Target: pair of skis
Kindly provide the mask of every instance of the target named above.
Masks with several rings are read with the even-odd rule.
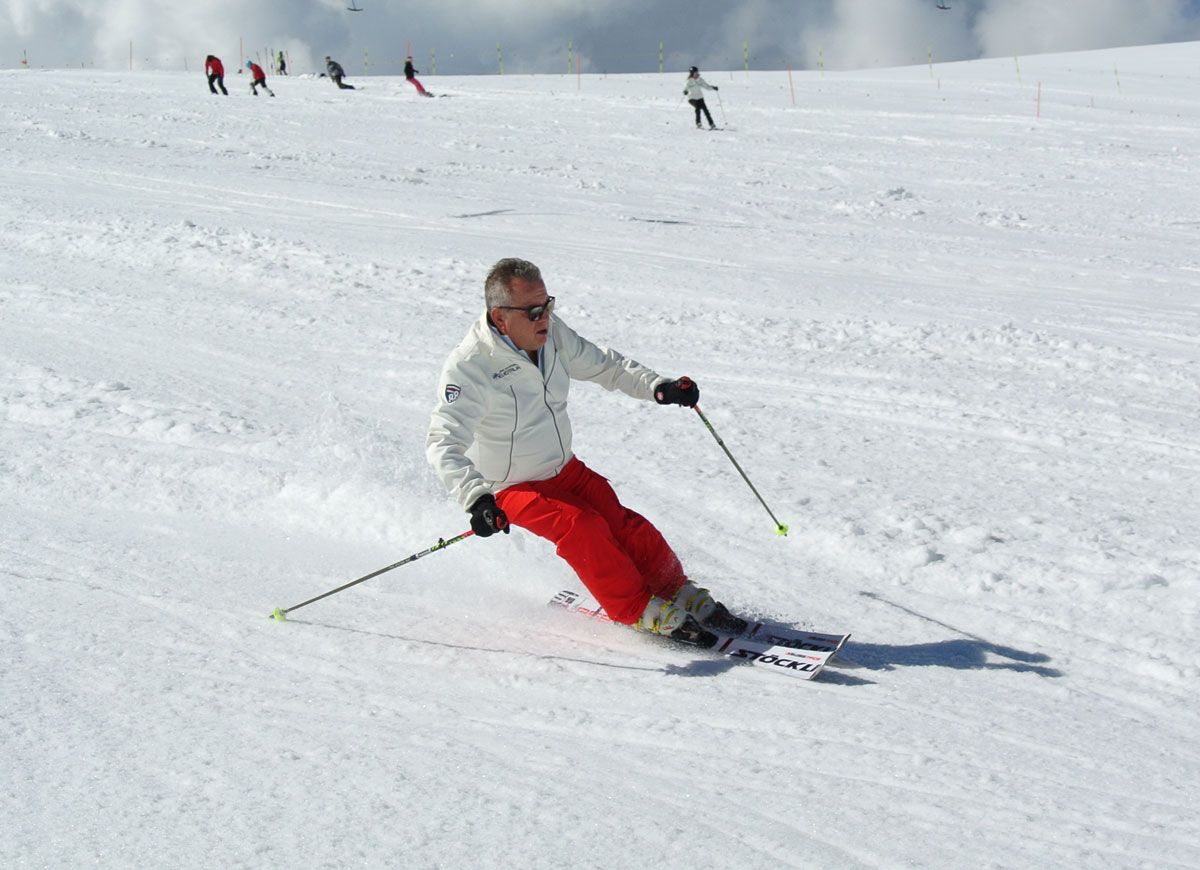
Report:
[[[812,680],[827,666],[854,667],[849,660],[834,661],[851,635],[808,632],[774,626],[759,622],[751,622],[746,630],[740,636],[715,632],[718,641],[710,648],[710,652],[758,667],[803,680]],[[591,618],[609,622],[613,621],[590,595],[565,589],[556,595],[548,604]]]

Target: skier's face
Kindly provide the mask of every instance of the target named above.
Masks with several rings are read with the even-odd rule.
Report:
[[[526,309],[532,306],[545,305],[550,299],[545,286],[541,281],[533,282],[518,277],[512,279],[510,287],[512,299],[512,307],[491,309],[492,320],[501,333],[509,337],[517,347],[524,351],[539,351],[547,341],[550,322],[549,310],[545,311],[537,320],[530,320]]]

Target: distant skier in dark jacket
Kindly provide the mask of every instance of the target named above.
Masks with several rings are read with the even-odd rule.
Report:
[[[429,93],[415,77],[418,71],[414,67],[412,57],[408,56],[405,61],[404,73],[406,80],[413,84],[419,94],[423,96],[432,97],[433,95]]]
[[[329,56],[325,56],[326,70],[329,77],[337,86],[340,89],[355,89],[354,86],[344,83],[345,72],[341,65],[335,61]]]
[[[250,70],[251,76],[250,88],[253,95],[258,96],[257,87],[261,86],[271,97],[275,96],[272,90],[267,86],[265,73],[262,67],[252,61],[246,61],[246,67]]]
[[[205,70],[210,91],[214,94],[218,93],[217,86],[222,94],[229,95],[223,83],[224,70],[222,62],[216,56],[208,55],[205,62]]]
[[[285,54],[283,50],[278,50],[276,57],[276,70],[278,75],[288,75]]]
[[[717,129],[703,97],[703,89],[718,91],[719,87],[708,84],[701,76],[697,66],[692,66],[689,71],[689,75],[685,85],[684,94],[695,111],[695,121],[697,129],[701,128],[701,111],[707,120],[710,129]]]

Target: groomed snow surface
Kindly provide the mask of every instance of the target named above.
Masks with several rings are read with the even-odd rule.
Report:
[[[312,77],[270,78],[277,97],[250,97],[244,76],[229,76],[230,97],[211,97],[201,75],[57,70],[0,73],[0,796],[0,864],[6,867],[662,867],[1179,868],[1200,866],[1197,602],[1200,598],[1200,70],[1197,44],[1019,59],[942,66],[796,77],[793,107],[786,72],[708,73],[720,133],[694,130],[681,75],[427,78],[428,101],[399,78],[352,78],[353,93]],[[695,415],[577,384],[572,405],[577,453],[665,532],[694,578],[736,609],[811,629],[854,633],[846,652],[866,667],[801,682],[546,608],[554,593],[579,583],[546,543],[525,533],[465,541],[273,622],[267,615],[400,559],[469,527],[425,463],[422,444],[441,363],[482,307],[483,274],[502,255],[538,262],[568,324],[668,375],[697,379],[705,413],[791,534],[784,539]]]

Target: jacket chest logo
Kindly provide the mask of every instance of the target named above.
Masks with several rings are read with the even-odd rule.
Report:
[[[521,367],[517,364],[513,363],[493,373],[491,378],[494,380],[501,380],[519,371]]]

